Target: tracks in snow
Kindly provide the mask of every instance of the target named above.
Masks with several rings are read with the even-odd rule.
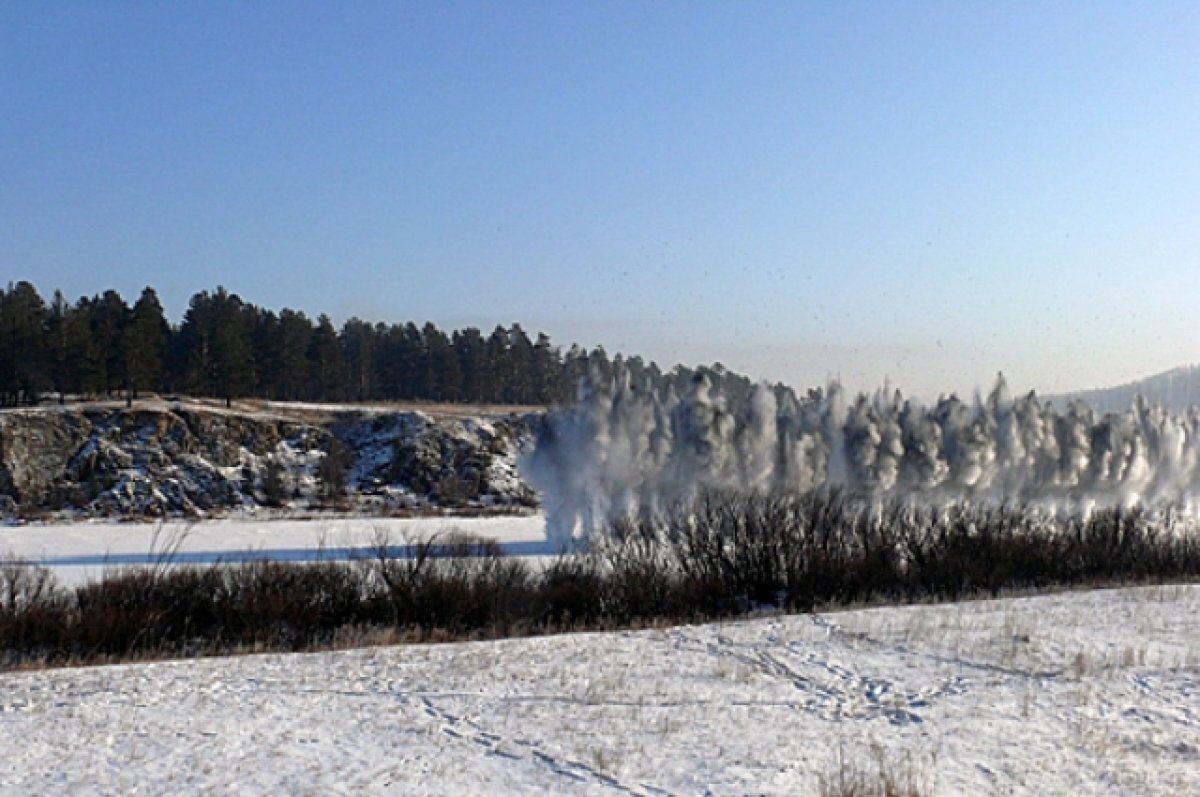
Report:
[[[852,644],[861,645],[885,652],[898,654],[908,657],[918,657],[935,663],[952,665],[958,668],[992,674],[1035,680],[1057,679],[1064,674],[1064,670],[1033,670],[981,662],[954,656],[947,656],[915,649],[903,643],[891,643],[875,639],[865,633],[857,632],[849,632],[823,615],[810,615],[813,624],[825,630],[830,636],[846,640]]]
[[[892,680],[858,673],[829,657],[828,644],[808,642],[787,642],[774,635],[768,636],[764,644],[740,644],[721,634],[707,640],[678,627],[668,632],[678,649],[698,651],[714,657],[732,659],[772,678],[786,681],[803,695],[798,707],[827,721],[886,719],[892,725],[914,725],[924,722],[921,712],[940,699],[966,693],[969,681],[956,675],[919,689],[902,688]]]
[[[553,754],[535,741],[522,738],[506,738],[488,731],[479,723],[439,707],[429,697],[397,693],[396,697],[403,702],[417,704],[426,716],[436,724],[443,735],[478,747],[486,755],[518,761],[530,761],[548,770],[555,775],[582,785],[593,784],[618,793],[644,797],[668,797],[671,793],[647,783],[627,783],[599,767]]]

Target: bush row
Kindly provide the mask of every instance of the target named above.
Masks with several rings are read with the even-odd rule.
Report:
[[[0,661],[7,666],[206,654],[249,649],[298,650],[367,637],[370,630],[392,630],[414,639],[490,637],[731,616],[767,607],[798,610],[868,601],[946,599],[1049,586],[1184,579],[1200,576],[1200,549],[1194,527],[1178,519],[1137,509],[1115,509],[1062,519],[1026,508],[955,505],[937,508],[873,503],[830,491],[799,495],[751,495],[711,492],[689,503],[616,521],[582,550],[542,566],[506,556],[494,542],[456,535],[395,548],[382,539],[370,557],[307,564],[266,561],[196,567],[172,566],[167,556],[146,568],[120,570],[69,591],[56,585],[48,570],[18,562],[0,563]]]
[[[1032,508],[957,503],[940,506],[872,502],[833,490],[802,494],[744,494],[710,491],[691,503],[616,521],[591,548],[609,566],[608,575],[632,592],[622,605],[641,604],[640,612],[654,616],[670,615],[680,603],[699,614],[727,614],[765,605],[797,610],[870,601],[949,600],[1010,590],[1086,584],[1186,579],[1200,575],[1200,538],[1193,522],[1177,514],[1140,508],[1099,510],[1087,516],[1057,514]]]

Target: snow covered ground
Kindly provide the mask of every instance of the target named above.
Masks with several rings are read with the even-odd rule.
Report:
[[[0,795],[67,794],[169,794],[794,795],[819,794],[819,779],[846,765],[870,772],[879,766],[935,795],[1180,795],[1200,793],[1200,585],[1088,592],[948,605],[874,609],[633,632],[586,634],[496,642],[383,648],[302,655],[271,655],[0,675]]]
[[[237,561],[250,557],[298,561],[348,558],[368,555],[379,540],[396,546],[450,532],[463,532],[497,540],[505,552],[515,556],[546,556],[555,554],[544,538],[544,519],[539,515],[524,516],[396,518],[324,518],[299,520],[235,518],[208,520],[197,523],[168,522],[163,524],[92,522],[0,526],[0,558],[13,557],[48,566],[65,586],[96,579],[113,568],[156,562],[166,551],[172,551],[171,560],[185,565]]]

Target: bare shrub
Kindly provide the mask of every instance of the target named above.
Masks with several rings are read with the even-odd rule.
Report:
[[[260,560],[214,569],[219,579],[215,589],[215,608],[219,622],[215,636],[227,642],[246,645],[292,648],[303,648],[333,640],[340,629],[384,620],[370,600],[370,592],[357,570],[343,562],[292,563]]]
[[[262,482],[262,491],[266,507],[279,508],[286,504],[289,494],[289,490],[285,478],[285,468],[282,462],[276,457],[269,457],[266,462]]]
[[[353,460],[353,454],[350,448],[336,437],[330,437],[326,450],[317,467],[317,475],[320,485],[320,498],[323,506],[335,508],[345,508],[348,481],[348,472]]]
[[[604,576],[599,597],[602,615],[619,623],[669,616],[688,616],[695,609],[681,599],[679,571],[672,549],[663,543],[659,518],[647,511],[637,516],[613,522],[603,537],[591,542],[586,553]]]
[[[85,657],[123,657],[142,652],[164,653],[184,651],[187,641],[207,639],[213,634],[219,621],[214,601],[218,582],[216,571],[211,569],[186,568],[167,570],[131,567],[107,574],[103,580],[84,584],[75,589],[69,645],[64,655]]]
[[[38,606],[59,603],[62,597],[53,574],[49,569],[20,559],[7,558],[0,560],[0,612],[7,614],[19,614]]]
[[[22,560],[8,558],[0,561],[0,660],[13,664],[23,658],[45,658],[60,646],[67,631],[69,617],[67,596],[58,586],[52,573],[47,569]]]
[[[522,561],[508,558],[494,540],[454,533],[408,542],[397,548],[385,538],[377,538],[374,557],[369,563],[368,571],[373,581],[382,585],[384,598],[390,608],[390,620],[395,626],[447,630],[458,633],[484,629],[495,630],[510,629],[518,622],[527,622],[537,615],[537,602],[529,569]]]
[[[541,608],[538,618],[540,624],[547,627],[569,629],[594,625],[603,618],[607,601],[604,596],[606,580],[599,570],[595,558],[569,555],[560,555],[550,566],[546,567],[541,576],[540,596]]]
[[[871,757],[873,763],[867,764],[862,761],[849,759],[844,748],[839,747],[829,772],[819,777],[819,796],[824,797],[922,797],[926,792],[920,787],[910,761],[899,763],[889,761],[883,749],[875,745]]]

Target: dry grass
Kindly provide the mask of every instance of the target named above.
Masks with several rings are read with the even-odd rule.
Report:
[[[844,747],[839,747],[829,772],[819,777],[819,797],[924,797],[931,792],[920,785],[911,760],[907,758],[899,762],[890,759],[881,746],[873,744],[868,755],[857,758],[849,758]],[[864,763],[863,758],[867,758],[870,763]]]
[[[260,399],[246,399],[233,401],[233,408],[255,413],[267,412],[294,420],[303,420],[310,423],[323,423],[347,412],[381,413],[419,412],[438,418],[459,419],[463,418],[505,416],[516,414],[544,413],[550,408],[546,405],[512,405],[465,403],[449,403],[418,401],[396,401],[317,403],[267,401]],[[189,399],[189,401],[202,401],[208,404],[208,400]],[[212,405],[223,407],[223,401]]]

